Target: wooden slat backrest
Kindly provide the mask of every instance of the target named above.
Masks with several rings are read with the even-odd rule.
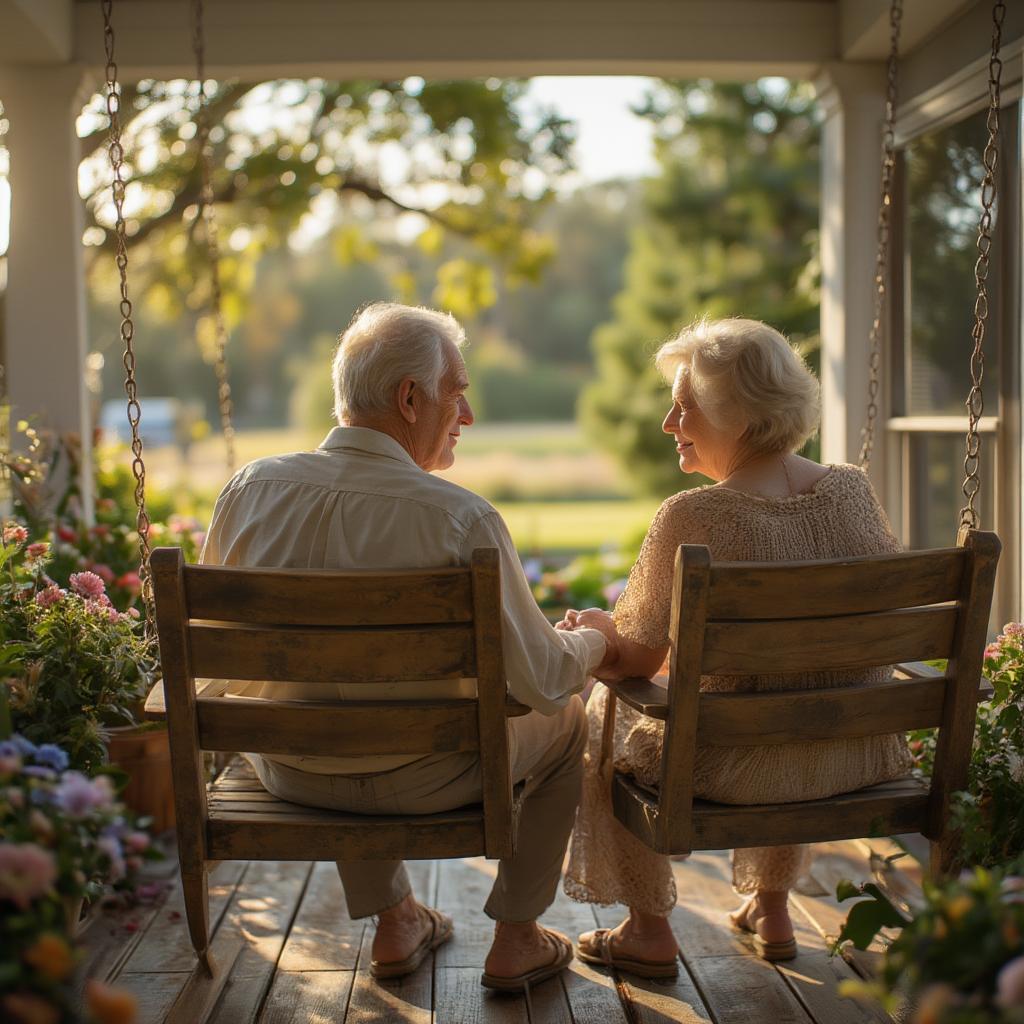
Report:
[[[710,620],[753,619],[824,618],[837,615],[866,614],[958,600],[967,556],[961,547],[920,552],[862,556],[840,560],[777,563],[739,562],[712,564],[708,616]],[[793,571],[799,574],[799,590],[793,586]],[[849,584],[856,577],[856,587]]]
[[[950,794],[966,785],[978,684],[1000,545],[994,534],[965,532],[957,549],[845,560],[840,563],[712,564],[706,547],[682,545],[677,559],[676,580],[682,600],[674,600],[669,634],[673,639],[661,793],[654,836],[658,849],[682,853],[692,847],[692,770],[696,745],[749,746],[875,735],[941,726],[929,811],[929,833],[942,836]],[[947,672],[938,678],[872,685],[764,693],[699,693],[701,674],[746,675],[863,668],[932,658],[949,658]],[[901,578],[910,570],[919,573],[916,579]],[[888,593],[874,593],[889,580]]]
[[[296,626],[347,626],[412,625],[471,622],[473,611],[471,576],[464,567],[426,571],[347,572],[233,568],[217,566],[188,566],[185,573],[185,586],[190,618],[261,625]]]
[[[173,750],[176,736],[187,736],[195,758],[204,749],[316,755],[421,754],[481,750],[489,856],[500,857],[510,854],[511,793],[506,738],[506,692],[500,631],[501,616],[499,566],[495,549],[477,550],[470,567],[403,573],[337,573],[184,566],[179,549],[155,549],[152,559],[162,653],[167,644],[170,660],[164,662],[164,683]],[[195,698],[195,678],[207,676],[249,680],[339,683],[477,678],[477,699],[367,700],[325,703],[307,700],[271,701],[234,697]],[[185,717],[185,732],[175,723]],[[173,645],[184,654],[176,660]]]

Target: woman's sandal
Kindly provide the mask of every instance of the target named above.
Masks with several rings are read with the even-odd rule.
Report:
[[[752,936],[753,945],[757,954],[761,959],[771,962],[791,960],[797,957],[798,949],[795,937],[782,941],[770,942],[763,939],[749,923],[747,915],[747,907],[745,906],[734,915],[730,914],[728,918],[734,929],[741,931]]]
[[[420,903],[420,908],[427,913],[430,923],[430,929],[413,952],[401,961],[386,962],[371,960],[370,971],[373,978],[381,980],[400,978],[412,973],[419,967],[427,955],[452,937],[454,929],[452,919],[433,908]]]
[[[557,975],[572,963],[573,951],[572,943],[564,936],[557,932],[542,927],[541,930],[556,950],[554,959],[549,963],[522,974],[510,977],[498,976],[484,972],[481,977],[481,984],[485,987],[496,991],[510,993],[522,993],[527,989]]]
[[[577,950],[577,957],[585,962],[629,972],[641,978],[655,979],[676,978],[679,972],[679,961],[677,956],[670,961],[651,961],[613,954],[611,947],[611,929],[598,929],[592,932],[581,934]]]

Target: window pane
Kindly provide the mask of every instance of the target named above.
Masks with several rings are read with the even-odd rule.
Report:
[[[914,549],[953,546],[956,538],[959,510],[967,502],[961,490],[964,474],[965,438],[959,434],[916,434],[909,434],[910,450],[909,484],[910,506],[910,531],[909,546]],[[991,530],[994,526],[993,476],[995,438],[983,435],[980,475],[982,487],[974,502],[983,527]]]
[[[974,321],[976,241],[981,208],[980,187],[984,172],[981,156],[988,137],[984,111],[966,120],[913,141],[905,150],[907,201],[906,224],[907,285],[906,294],[906,410],[908,414],[962,414],[970,382],[969,365]],[[990,319],[985,340],[985,388],[990,412],[996,409],[999,390],[996,332]],[[988,286],[991,308],[996,309],[996,247],[993,247]]]

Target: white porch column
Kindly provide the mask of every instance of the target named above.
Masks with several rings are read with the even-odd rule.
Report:
[[[74,65],[33,67],[21,65],[0,68],[0,98],[11,127],[6,140],[10,156],[11,224],[4,315],[7,385],[13,419],[35,417],[40,427],[81,435],[83,467],[92,466],[92,427],[84,372],[87,349],[85,286],[82,253],[83,209],[78,189],[79,144],[74,123],[84,101],[85,69]],[[84,512],[92,516],[92,475],[86,471],[81,482]]]
[[[886,74],[883,64],[827,64],[815,86],[825,118],[822,131],[821,250],[822,285],[821,306],[822,459],[827,462],[855,462],[861,446],[860,433],[866,417],[868,372],[868,339],[873,316],[874,267],[877,245],[877,222],[881,182],[880,164],[881,126],[884,119]],[[884,432],[886,375],[884,361],[871,473],[878,494],[883,494]]]

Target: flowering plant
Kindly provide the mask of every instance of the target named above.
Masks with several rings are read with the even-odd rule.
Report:
[[[35,745],[17,733],[0,744],[0,1016],[11,1021],[57,1021],[77,1019],[66,984],[77,962],[72,939],[80,898],[98,894],[105,884],[123,884],[144,858],[152,856],[148,834],[134,828],[114,798],[113,786],[105,775],[90,779],[68,768],[68,753],[54,744]],[[101,1003],[118,997],[106,989],[96,990],[87,997],[94,1016]]]
[[[1024,624],[1008,623],[995,641],[986,647],[983,672],[994,688],[992,698],[978,707],[968,790],[954,795],[952,813],[960,835],[959,852],[961,865],[996,866],[1024,853]],[[934,729],[911,734],[911,746],[919,770],[930,776],[938,737]]]
[[[523,567],[535,598],[541,608],[561,613],[567,607],[589,607],[612,608],[624,588],[629,569],[634,559],[628,554],[619,550],[579,556],[560,569],[547,566],[538,558],[523,559]]]
[[[45,542],[29,543],[26,528],[10,522],[3,529],[0,554],[0,676],[15,725],[29,740],[61,743],[68,751],[75,767],[90,771],[100,766],[105,754],[102,731],[103,727],[134,724],[133,707],[146,695],[155,663],[153,647],[140,634],[137,611],[118,612],[107,595],[103,579],[89,571],[70,574],[68,588],[59,587],[46,573],[51,547]]]
[[[840,992],[846,995],[876,997],[890,1013],[906,1000],[912,1008],[911,1024],[1021,1024],[1024,1020],[1024,877],[1024,859],[992,872],[980,868],[962,874],[958,880],[938,886],[925,883],[924,903],[887,949],[882,970],[875,982],[842,982]],[[840,898],[868,894],[894,914],[898,913],[874,885],[861,890],[845,882],[837,894]]]

